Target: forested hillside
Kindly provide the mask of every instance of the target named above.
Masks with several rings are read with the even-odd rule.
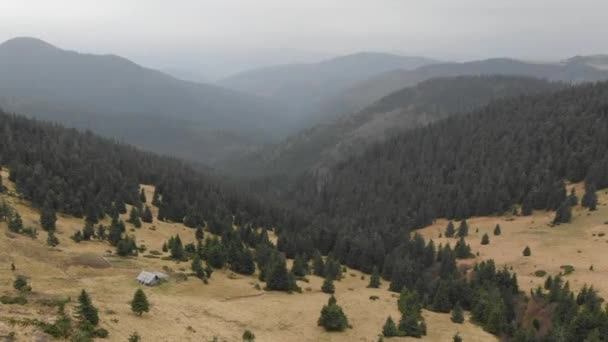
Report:
[[[555,91],[564,87],[564,84],[554,83],[532,78],[509,76],[464,76],[460,77],[434,79],[423,82],[416,86],[405,88],[383,98],[371,106],[354,115],[347,115],[328,123],[319,125],[287,139],[281,143],[258,151],[236,161],[223,165],[226,172],[249,178],[284,177],[292,179],[306,171],[315,173],[322,179],[326,170],[340,162],[364,152],[368,146],[409,129],[420,127],[440,119],[457,114],[462,114],[482,106],[495,99]]]
[[[505,75],[534,77],[554,81],[571,82],[576,83],[588,81],[608,80],[608,73],[597,64],[589,63],[585,57],[578,59],[574,58],[561,63],[541,62],[529,62],[506,58],[499,58],[459,63],[442,63],[425,66],[412,70],[396,70],[382,74],[361,82],[329,99],[320,106],[320,110],[328,115],[331,113],[340,114],[358,111],[370,105],[374,102],[389,94],[405,87],[412,86],[429,79],[440,77],[451,77],[465,75]]]
[[[193,227],[206,220],[215,220],[225,222],[255,222],[258,226],[268,224],[270,228],[282,220],[281,216],[266,208],[258,201],[196,171],[185,163],[168,157],[161,157],[85,133],[51,124],[33,121],[20,116],[0,112],[0,164],[10,168],[10,179],[16,183],[17,191],[39,208],[62,212],[94,222],[108,214],[116,207],[124,207],[124,203],[140,205],[139,184],[154,184],[161,217],[174,222],[189,222]]]
[[[608,167],[608,82],[579,86],[556,93],[499,100],[471,114],[449,118],[428,126],[407,132],[375,146],[361,156],[347,161],[332,169],[329,180],[321,186],[312,175],[304,176],[289,195],[297,207],[310,209],[317,217],[316,229],[311,229],[312,244],[334,250],[348,265],[370,265],[361,255],[380,253],[379,243],[389,252],[397,237],[408,229],[429,225],[435,217],[460,219],[475,215],[492,215],[513,211],[517,204],[522,206],[520,212],[525,214],[534,209],[556,209],[563,205],[566,197],[564,181],[585,181],[597,188],[608,187],[608,175],[605,171]]]
[[[226,89],[213,85],[182,81],[155,70],[145,68],[118,56],[85,54],[64,50],[34,38],[16,38],[0,44],[0,106],[6,109],[81,129],[86,129],[151,150],[200,162],[211,163],[231,155],[246,151],[253,145],[271,142],[287,135],[289,120],[283,107],[271,100]]]

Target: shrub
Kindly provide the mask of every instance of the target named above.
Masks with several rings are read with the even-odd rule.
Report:
[[[559,268],[564,270],[564,275],[568,275],[574,272],[575,269],[574,266],[570,265],[563,265]]]
[[[10,297],[12,296],[1,296],[0,299],[0,303],[5,304],[16,304],[23,305],[27,304],[28,301],[27,300],[25,297],[20,295],[21,296]]]

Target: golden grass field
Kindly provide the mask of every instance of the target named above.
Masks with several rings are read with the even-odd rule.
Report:
[[[163,242],[178,232],[184,243],[194,241],[194,231],[181,225],[155,221],[129,233],[136,235],[138,244],[147,246],[148,251],[135,258],[119,258],[111,255],[112,248],[106,243],[95,241],[75,243],[68,237],[83,226],[83,221],[61,215],[56,226],[61,244],[55,248],[46,247],[46,233],[39,229],[38,239],[9,234],[4,224],[0,224],[0,295],[17,295],[11,284],[16,274],[23,274],[30,279],[33,290],[26,305],[0,305],[0,340],[10,332],[16,332],[18,341],[47,341],[49,337],[31,327],[11,326],[8,319],[40,318],[46,321],[55,317],[55,310],[38,304],[37,299],[60,297],[75,298],[83,287],[89,292],[100,311],[101,325],[110,331],[109,341],[124,341],[136,330],[145,341],[212,341],[215,336],[220,341],[240,341],[244,329],[252,330],[259,341],[376,341],[387,316],[399,319],[395,294],[386,290],[387,282],[379,289],[367,289],[368,276],[349,269],[344,279],[336,284],[336,297],[354,327],[342,333],[327,333],[316,324],[321,308],[329,297],[320,291],[322,279],[309,275],[310,283],[298,282],[304,290],[300,295],[256,290],[257,276],[240,276],[226,270],[214,272],[208,285],[193,277],[181,282],[174,277],[160,286],[144,288],[152,307],[150,312],[140,317],[131,313],[129,302],[139,285],[134,277],[142,270],[160,271],[169,266],[171,272],[189,271],[190,264],[142,257],[151,250],[160,251]],[[608,238],[592,237],[593,233],[608,229],[602,218],[608,218],[608,208],[600,204],[599,210],[589,215],[577,208],[574,223],[553,228],[546,225],[553,218],[551,213],[537,213],[531,217],[515,218],[511,221],[501,217],[470,219],[471,235],[468,239],[474,250],[480,252],[480,258],[494,258],[498,263],[513,266],[524,290],[542,282],[532,272],[542,268],[551,274],[559,272],[559,265],[570,264],[576,267],[575,272],[567,277],[573,285],[592,283],[607,294],[608,286],[601,281],[608,279],[608,260],[602,260],[601,255]],[[447,342],[458,331],[466,342],[498,340],[470,322],[461,325],[452,323],[448,315],[424,311],[429,333],[422,341]],[[38,227],[39,213],[29,205],[15,197],[2,196],[20,212],[26,225]],[[438,239],[438,233],[445,228],[446,222],[439,219],[436,224],[421,230],[424,235],[444,244],[447,239]],[[496,222],[502,224],[502,236],[491,236],[490,246],[480,246],[479,241],[483,232],[492,230]],[[532,257],[524,258],[520,253],[527,244],[532,248]],[[152,198],[153,187],[144,186],[148,198]],[[391,338],[390,341],[417,341],[412,338]],[[12,188],[4,169],[2,174],[6,186]],[[599,202],[606,203],[606,195],[602,193]],[[10,268],[11,262],[18,268],[14,273]],[[370,301],[369,296],[378,296],[380,300]],[[595,271],[587,270],[592,263]]]

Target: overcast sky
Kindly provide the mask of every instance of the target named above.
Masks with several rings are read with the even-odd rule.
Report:
[[[215,68],[224,72],[263,64],[314,60],[329,56],[360,51],[381,51],[457,60],[508,56],[529,59],[559,59],[574,55],[608,52],[608,1],[602,0],[102,0],[0,0],[0,41],[21,35],[39,37],[63,48],[87,52],[119,54],[150,66],[195,69],[205,73]]]

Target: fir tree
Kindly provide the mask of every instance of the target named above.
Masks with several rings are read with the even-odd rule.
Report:
[[[389,316],[386,321],[383,327],[382,331],[382,335],[386,337],[395,337],[400,335],[400,333],[396,325],[391,316]]]
[[[242,340],[245,342],[254,342],[255,340],[255,334],[249,330],[245,330],[242,336]]]
[[[499,224],[497,224],[494,229],[493,233],[496,237],[497,236],[501,235],[501,228]]]
[[[54,231],[48,231],[47,236],[47,241],[46,241],[48,246],[54,247],[60,244],[59,240],[55,235]]]
[[[87,322],[96,327],[99,322],[98,310],[93,305],[90,297],[87,292],[83,289],[80,294],[78,298],[78,305],[76,309],[76,314],[81,322]]]
[[[432,306],[433,310],[438,312],[442,312],[446,313],[451,311],[452,305],[450,301],[449,292],[449,288],[445,282],[441,282],[436,291],[433,299]]]
[[[147,201],[147,200],[144,189],[142,189],[144,188],[140,189],[140,193],[139,196],[140,202],[145,204]]]
[[[485,234],[483,235],[481,241],[481,245],[487,245],[491,242],[490,241],[489,237],[487,233],[483,233]]]
[[[572,218],[572,214],[570,202],[566,199],[559,207],[556,212],[555,217],[553,221],[554,224],[566,223],[570,223]]]
[[[590,183],[586,183],[585,186],[585,192],[582,198],[581,203],[582,206],[589,209],[591,211],[592,211],[596,210],[597,206],[597,199],[596,188],[594,184]]]
[[[206,275],[204,269],[203,269],[200,256],[197,254],[195,254],[192,262],[191,267],[192,271],[196,274],[197,277],[201,279],[205,279]]]
[[[460,324],[464,322],[464,316],[462,307],[461,307],[459,302],[457,302],[454,306],[452,310],[451,317],[452,322]]]
[[[184,249],[180,238],[179,235],[176,235],[170,247],[170,251],[171,257],[175,260],[183,260],[184,258]]]
[[[93,224],[89,222],[88,221],[85,225],[85,226],[82,231],[82,240],[89,241],[93,237],[95,232]]]
[[[372,273],[370,277],[370,281],[368,287],[371,288],[379,288],[381,283],[380,281],[380,277],[378,267],[374,265],[372,271]]]
[[[143,290],[141,289],[137,289],[131,302],[131,309],[132,311],[140,316],[145,312],[149,312],[149,303],[147,298]]]
[[[13,283],[13,287],[17,290],[21,292],[27,292],[31,291],[31,287],[32,286],[28,285],[28,282],[24,275],[23,277],[22,275],[17,275]]]
[[[141,226],[140,214],[138,209],[134,206],[133,206],[130,211],[128,222],[132,224],[137,228],[140,228]]]
[[[129,337],[128,342],[141,342],[142,340],[140,336],[137,332],[133,332]]]
[[[454,225],[452,221],[449,221],[449,222],[446,229],[444,235],[446,236],[444,237],[450,238],[454,237],[456,231]]]
[[[530,250],[529,246],[526,246],[522,253],[524,257],[525,256],[531,256],[531,248]]]
[[[460,238],[457,242],[454,248],[454,254],[456,258],[461,259],[466,259],[471,257],[472,255],[470,246],[467,244],[463,237],[460,237]]]
[[[324,280],[324,281],[321,288],[322,292],[330,294],[333,294],[335,291],[335,287],[333,283],[333,279],[331,277],[327,276]]]
[[[462,238],[468,236],[469,228],[468,224],[466,220],[462,220],[458,229],[457,235]]]
[[[568,200],[571,207],[578,205],[578,197],[577,197],[575,188],[573,187],[571,190],[569,197],[568,195]]]
[[[204,233],[203,229],[200,225],[196,228],[195,235],[196,240],[200,241],[204,240]]]
[[[144,222],[148,223],[152,223],[153,221],[153,215],[149,206],[147,204],[144,208],[144,210],[141,216],[141,220]]]
[[[55,230],[57,218],[55,210],[53,209],[49,206],[45,205],[42,209],[41,211],[40,220],[41,227],[46,231],[48,231]]]
[[[323,258],[321,254],[318,250],[315,250],[313,257],[313,274],[317,276],[324,277],[325,275],[325,266]]]
[[[18,212],[14,212],[11,216],[9,220],[8,225],[9,230],[16,233],[20,233],[23,229],[23,222],[21,217],[19,213]]]
[[[271,264],[267,266],[266,285],[266,290],[283,291],[292,291],[290,284],[288,271],[287,270],[284,256],[282,254],[272,259]]]
[[[291,269],[291,273],[298,277],[302,277],[306,275],[307,271],[307,266],[306,262],[304,258],[301,254],[297,254],[294,259],[293,264]]]
[[[323,327],[327,331],[342,331],[349,327],[348,320],[341,307],[337,303],[335,297],[331,296],[329,300],[327,305],[323,306],[318,322],[318,325]]]

